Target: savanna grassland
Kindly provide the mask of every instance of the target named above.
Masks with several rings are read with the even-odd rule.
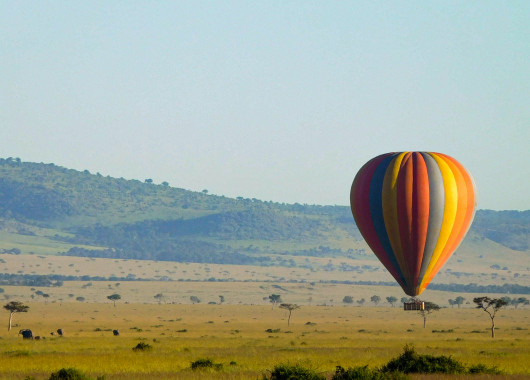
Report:
[[[405,344],[413,344],[421,354],[449,355],[466,365],[481,363],[497,367],[511,377],[520,378],[530,377],[530,311],[527,307],[501,310],[496,319],[497,327],[495,340],[490,337],[490,320],[486,313],[471,307],[445,308],[428,316],[427,327],[423,329],[423,320],[417,312],[405,312],[400,307],[316,306],[305,305],[293,312],[289,327],[287,323],[288,312],[271,305],[186,304],[124,303],[120,301],[115,307],[110,303],[39,302],[29,303],[29,312],[14,315],[15,326],[10,333],[5,328],[0,335],[0,379],[23,379],[28,376],[46,380],[52,372],[64,367],[74,367],[93,377],[105,375],[105,379],[256,379],[279,363],[299,363],[330,375],[338,364],[344,367],[364,365],[379,366],[400,354]],[[222,365],[221,370],[191,371],[190,363],[202,358],[209,358]],[[24,340],[16,334],[20,328],[31,328],[35,334],[47,338],[39,340]],[[131,350],[141,341],[153,348],[144,352]],[[64,330],[64,337],[49,334],[59,328]],[[119,329],[121,336],[113,336],[112,329]],[[8,312],[2,314],[7,327]]]

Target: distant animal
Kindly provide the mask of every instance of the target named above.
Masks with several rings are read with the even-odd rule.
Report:
[[[25,339],[33,339],[33,334],[31,330],[27,329],[24,329],[19,331],[19,335],[22,334],[24,340]]]
[[[42,338],[39,336],[35,336],[34,340],[35,338],[35,340],[39,340]]]
[[[115,336],[119,336],[119,331],[116,329],[113,330],[113,335]]]
[[[63,330],[61,329],[57,329],[57,333],[59,336],[63,336]]]
[[[55,332],[53,332],[49,333],[53,336],[55,335]]]

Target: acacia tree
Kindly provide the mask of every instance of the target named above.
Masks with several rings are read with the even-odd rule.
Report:
[[[419,314],[423,317],[424,323],[423,327],[425,328],[426,326],[426,320],[428,315],[436,311],[440,310],[440,306],[431,302],[425,301],[424,304],[424,308],[423,310],[419,310]]]
[[[285,309],[289,311],[288,322],[288,327],[290,324],[290,320],[292,312],[292,311],[300,308],[300,306],[295,304],[282,303],[280,306],[280,308]]]
[[[511,303],[515,306],[513,307],[517,309],[518,305],[520,304],[524,305],[528,305],[530,302],[526,297],[519,297],[519,298],[511,300]]]
[[[272,308],[274,309],[274,306],[282,301],[281,298],[281,296],[277,294],[272,294],[268,296],[269,300],[272,304]]]
[[[456,297],[454,301],[456,305],[457,305],[459,309],[460,307],[464,302],[465,300],[465,298],[461,296],[458,297]]]
[[[375,295],[373,295],[370,299],[370,301],[374,303],[377,306],[381,299],[379,296]]]
[[[8,310],[10,313],[9,318],[8,331],[12,330],[11,329],[12,323],[12,318],[15,313],[19,312],[27,312],[29,308],[29,306],[25,305],[21,302],[17,301],[12,301],[4,305],[4,309]]]
[[[154,298],[157,299],[157,300],[160,305],[164,297],[163,293],[159,293],[155,295]]]
[[[507,305],[507,304],[503,299],[499,299],[491,298],[485,296],[483,297],[478,297],[473,299],[473,301],[477,306],[478,309],[481,309],[488,313],[490,317],[492,325],[491,326],[492,338],[495,338],[495,324],[494,319],[498,310]]]
[[[393,296],[388,296],[390,297],[386,297],[387,302],[391,304],[391,307],[393,307],[395,302],[397,302],[397,297]]]
[[[107,300],[108,299],[114,302],[114,307],[116,307],[116,301],[121,299],[121,296],[120,295],[115,293],[116,294],[113,294],[109,296],[107,296]]]

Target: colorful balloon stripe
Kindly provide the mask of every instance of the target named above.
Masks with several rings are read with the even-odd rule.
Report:
[[[371,160],[362,167],[353,181],[350,196],[352,213],[361,233],[372,250],[408,295],[417,296],[423,291],[456,249],[469,229],[475,213],[475,188],[473,180],[464,167],[453,158],[443,154],[428,152],[401,152],[383,154]]]

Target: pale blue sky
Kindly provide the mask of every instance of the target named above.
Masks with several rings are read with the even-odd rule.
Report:
[[[131,179],[166,181],[172,186],[233,197],[239,196],[290,203],[348,205],[351,182],[359,168],[372,157],[389,151],[418,150],[445,152],[458,160],[475,176],[479,209],[530,209],[530,1],[62,1],[0,1],[0,157],[14,157]]]

